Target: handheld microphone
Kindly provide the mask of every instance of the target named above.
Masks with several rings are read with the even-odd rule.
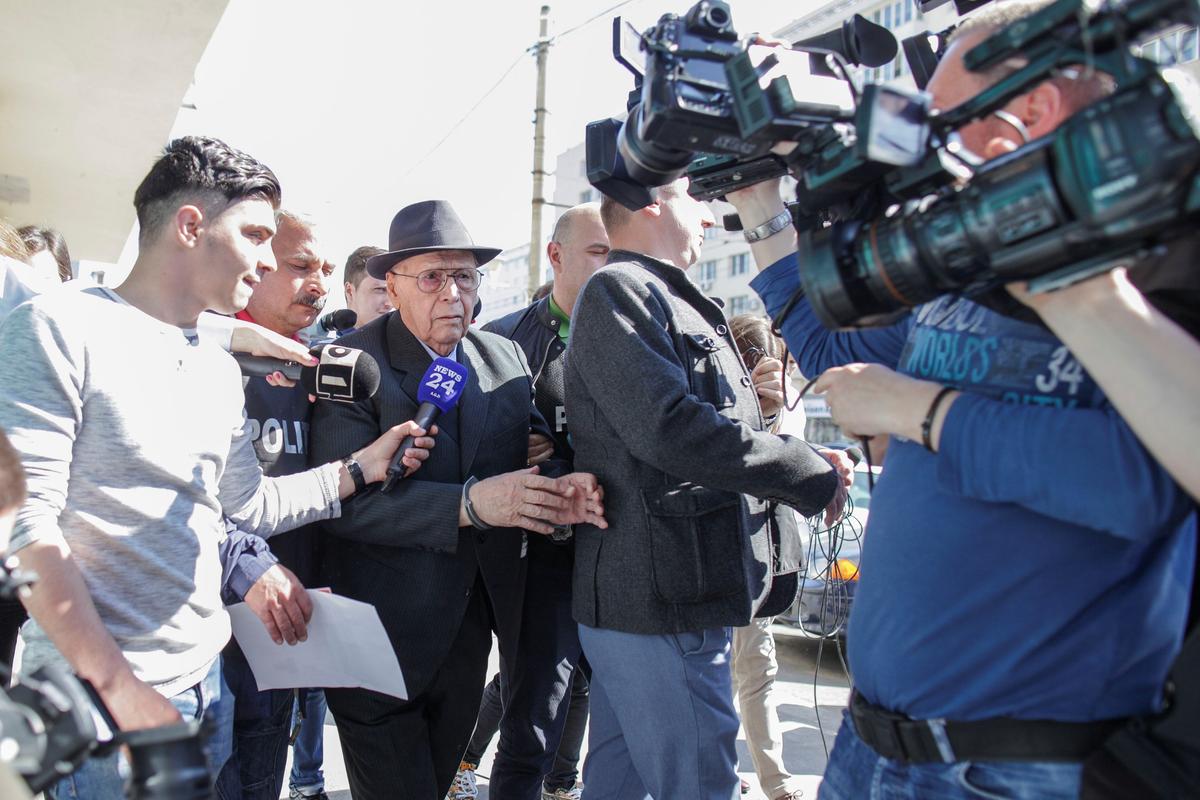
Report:
[[[440,357],[433,361],[422,378],[418,393],[420,404],[414,422],[427,432],[440,414],[450,410],[458,403],[469,376],[469,368],[448,358]],[[405,451],[412,446],[416,438],[408,435],[397,449],[390,462],[385,480],[380,491],[387,494],[397,482],[407,476],[407,471],[401,461]]]
[[[232,353],[243,375],[263,377],[277,371],[282,372],[288,379],[300,382],[309,393],[319,398],[341,402],[352,402],[373,397],[380,384],[380,372],[377,362],[366,352],[333,344],[317,346],[310,351],[318,360],[318,364],[312,367],[302,365],[297,362],[240,353]]]
[[[332,333],[339,332],[354,327],[357,321],[357,313],[351,309],[338,309],[320,318],[319,326],[323,331]]]

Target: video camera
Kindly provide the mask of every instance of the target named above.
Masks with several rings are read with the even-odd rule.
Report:
[[[964,65],[975,72],[1000,67],[1008,72],[979,95],[941,113],[931,110],[928,95],[866,84],[859,92],[852,125],[839,117],[811,123],[797,135],[776,139],[798,143],[788,156],[764,155],[783,164],[798,181],[796,202],[790,206],[799,237],[802,289],[820,320],[830,328],[885,324],[908,308],[951,292],[979,298],[1014,280],[1030,280],[1033,291],[1045,291],[1160,252],[1171,241],[1193,232],[1200,205],[1200,124],[1182,83],[1152,62],[1133,53],[1132,44],[1172,25],[1195,24],[1200,16],[1197,0],[1128,0],[1094,9],[1084,0],[1060,0],[999,31],[965,54]],[[984,164],[959,147],[954,131],[991,113],[1038,84],[1070,71],[1110,75],[1117,91],[1075,114],[1054,132]],[[751,157],[729,169],[718,186],[693,179],[693,195],[703,200],[779,174]],[[764,110],[757,117],[788,118],[777,79],[763,89],[757,76],[730,93],[732,105],[758,102]],[[588,141],[589,175],[604,173]],[[630,179],[650,185],[646,173],[625,171]],[[732,113],[739,126],[746,113]],[[609,184],[592,179],[601,192]]]
[[[192,721],[153,729],[121,732],[99,696],[89,684],[60,666],[42,666],[31,674],[17,676],[13,686],[5,690],[0,680],[0,769],[7,768],[22,778],[32,793],[42,792],[79,768],[87,758],[104,756],[123,744],[128,747],[131,772],[126,796],[135,800],[211,800],[213,796],[212,779],[201,742],[209,733],[204,722]],[[0,597],[15,598],[20,588],[34,581],[34,576],[21,574],[10,564],[0,565]],[[7,678],[7,671],[0,664],[0,676]]]

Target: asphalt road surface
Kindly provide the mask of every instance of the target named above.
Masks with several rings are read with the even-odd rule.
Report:
[[[841,711],[849,701],[849,683],[833,643],[827,642],[822,650],[817,641],[806,638],[793,628],[777,625],[775,629],[780,670],[776,685],[780,716],[784,733],[784,757],[786,766],[792,774],[799,777],[806,798],[813,798],[825,765],[825,743],[831,747],[841,720]],[[326,790],[332,800],[351,800],[336,729],[331,717],[325,721],[325,764]],[[750,800],[769,800],[760,791],[745,744],[744,733],[739,732],[739,774],[751,784]],[[495,740],[479,768],[480,798],[487,798],[487,779],[494,754]],[[499,656],[494,647],[488,677],[495,673]],[[287,797],[286,781],[282,798]],[[819,667],[817,658],[819,650],[821,657]]]

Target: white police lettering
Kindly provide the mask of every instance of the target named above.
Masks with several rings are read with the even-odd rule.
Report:
[[[260,440],[265,451],[271,454],[277,454],[281,452],[283,448],[283,430],[279,421],[273,418],[264,421],[262,425],[262,434]]]
[[[270,418],[261,422],[249,417],[246,421],[246,430],[252,441],[258,442],[262,450],[267,454],[277,455],[281,453],[304,455],[307,451],[308,423],[297,420],[286,421]]]
[[[560,433],[566,430],[567,423],[566,416],[565,407],[559,404],[555,409],[555,430]]]
[[[1066,346],[1060,346],[1053,353],[1047,366],[1049,375],[1040,374],[1036,377],[1035,385],[1038,390],[1045,393],[1052,392],[1060,382],[1069,385],[1069,392],[1072,396],[1076,395],[1083,380],[1084,376],[1081,366],[1070,354]]]

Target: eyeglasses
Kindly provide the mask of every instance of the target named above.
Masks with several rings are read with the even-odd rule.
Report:
[[[431,269],[414,276],[394,271],[388,271],[392,276],[415,279],[419,290],[424,293],[432,294],[441,292],[452,277],[460,291],[469,292],[476,290],[480,285],[483,275],[482,269],[459,269],[453,270]]]

